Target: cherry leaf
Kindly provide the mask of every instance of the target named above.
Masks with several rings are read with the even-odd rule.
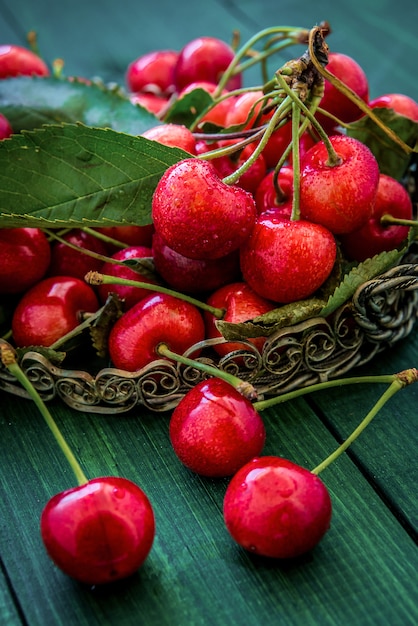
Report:
[[[205,90],[201,88],[197,88],[186,94],[178,99],[173,103],[164,119],[164,122],[169,123],[182,124],[189,128],[198,115],[204,112],[213,102],[211,95]]]
[[[161,123],[158,119],[144,108],[131,102],[120,90],[110,89],[101,84],[80,82],[51,77],[22,77],[3,79],[0,83],[0,109],[9,121],[15,133],[40,127],[46,124],[69,123],[80,122],[92,127],[108,128],[134,135],[140,135],[146,130]]]
[[[110,331],[114,324],[122,315],[124,310],[122,302],[118,296],[114,293],[110,293],[105,303],[98,312],[94,315],[90,321],[89,328],[92,344],[98,356],[105,358],[108,354],[108,339]]]
[[[40,346],[30,346],[28,347],[16,348],[15,347],[18,361],[20,362],[25,355],[32,352],[35,352],[40,355],[52,364],[56,366],[60,366],[63,362],[67,356],[66,352],[62,351],[58,351],[48,347]]]
[[[326,302],[324,298],[312,297],[307,299],[283,305],[251,320],[239,323],[233,323],[220,320],[216,322],[216,326],[225,339],[229,341],[269,336],[281,328],[293,325],[318,315]]]
[[[147,257],[135,258],[131,257],[133,258],[126,259],[121,262],[122,265],[125,265],[134,271],[138,273],[138,281],[142,281],[144,277],[152,280],[157,284],[161,281],[156,272],[154,261],[153,257]]]
[[[368,116],[364,116],[357,121],[350,124],[347,129],[347,134],[352,137],[357,139],[368,146],[378,161],[380,172],[388,175],[398,180],[402,178],[406,171],[411,159],[411,155],[405,152],[401,146],[395,142]],[[391,109],[381,107],[372,110],[381,120],[387,126],[406,144],[412,148],[416,147],[418,143],[418,123],[407,117],[396,113]]]
[[[81,124],[46,125],[41,129],[26,131],[0,143],[0,217],[3,227],[67,227],[127,225],[143,225],[151,223],[151,203],[154,190],[161,176],[169,166],[182,159],[192,155],[179,149],[168,147],[157,142],[108,129],[91,128]]]
[[[389,252],[383,252],[356,265],[346,274],[341,282],[320,312],[321,316],[326,317],[332,313],[352,297],[357,289],[365,282],[378,276],[397,264],[405,253],[406,249],[400,250],[396,249]]]

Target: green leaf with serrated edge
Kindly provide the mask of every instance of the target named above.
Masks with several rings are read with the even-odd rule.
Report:
[[[95,350],[97,355],[104,358],[108,355],[108,339],[110,331],[114,324],[124,312],[122,300],[114,293],[110,293],[105,303],[98,312],[91,320],[89,326],[90,336],[92,341],[92,345]]]
[[[199,114],[204,112],[213,102],[211,95],[206,90],[198,88],[177,99],[171,106],[167,114],[164,118],[164,123],[172,123],[181,124],[189,128]]]
[[[140,135],[146,130],[161,123],[155,116],[144,108],[131,102],[128,97],[119,91],[94,83],[90,84],[51,77],[18,77],[0,80],[0,111],[6,116],[15,132],[37,128],[46,124],[69,123],[80,122],[92,127],[108,128],[134,135]]]
[[[316,316],[324,306],[326,299],[313,297],[308,299],[286,304],[274,309],[269,312],[251,320],[239,323],[233,323],[220,320],[216,322],[216,326],[223,336],[228,341],[269,336],[281,328],[292,325]]]
[[[148,278],[152,280],[156,283],[161,283],[161,279],[156,272],[154,261],[153,257],[144,257],[140,258],[132,258],[126,259],[120,263],[127,266],[134,271],[138,273],[138,281],[141,281],[144,277]]]
[[[269,336],[281,328],[293,325],[315,316],[321,311],[336,288],[340,284],[343,273],[344,260],[341,254],[339,246],[337,246],[337,254],[333,269],[330,275],[320,288],[308,298],[287,304],[283,304],[253,319],[238,323],[227,322],[220,320],[216,322],[217,328],[226,339],[231,340],[245,339]]]
[[[402,250],[397,249],[387,252],[383,252],[375,256],[360,263],[349,271],[329,299],[327,303],[320,312],[321,316],[326,317],[332,313],[350,299],[358,288],[367,281],[372,279],[386,271],[397,264],[406,252],[406,247]]]
[[[347,131],[347,135],[357,139],[369,147],[377,160],[379,165],[380,172],[389,175],[398,180],[400,180],[405,173],[412,156],[406,153],[399,144],[395,142],[372,120],[367,115],[354,122],[348,125]],[[374,113],[410,147],[417,149],[418,135],[418,123],[407,117],[397,114],[393,110],[381,107],[373,109]]]
[[[169,166],[190,155],[182,150],[165,146],[157,142],[107,129],[92,128],[79,124],[48,125],[46,127],[24,132],[0,143],[0,218],[2,227],[67,227],[127,225],[143,225],[151,223],[151,202],[153,193],[160,178]]]
[[[54,365],[59,366],[62,364],[66,357],[66,352],[62,351],[58,351],[47,347],[39,346],[32,346],[30,347],[16,348],[16,353],[18,361],[20,362],[24,355],[30,352],[35,352],[42,356]]]

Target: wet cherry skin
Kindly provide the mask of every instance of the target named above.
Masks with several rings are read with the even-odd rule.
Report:
[[[231,476],[243,465],[262,451],[266,437],[264,424],[260,415],[249,400],[227,382],[217,378],[210,378],[195,385],[181,400],[174,410],[170,420],[169,433],[174,452],[182,463],[192,471],[200,475],[213,478]]]
[[[226,490],[223,506],[224,518],[227,529],[234,540],[246,550],[263,556],[282,559],[294,558],[308,552],[319,542],[330,527],[332,508],[331,498],[325,485],[318,476],[306,469],[288,460],[274,456],[263,456],[252,460],[244,466],[233,476]]]
[[[48,554],[52,560],[64,573],[81,582],[91,585],[106,584],[130,576],[143,564],[151,549],[155,534],[155,520],[152,506],[148,498],[141,488],[126,478],[112,477],[98,477],[90,480],[84,484],[57,494],[50,499],[42,511],[40,525],[42,539]]]

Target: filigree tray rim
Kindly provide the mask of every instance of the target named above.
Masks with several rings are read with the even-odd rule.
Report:
[[[222,358],[216,358],[204,349],[212,350],[214,341],[206,341],[189,349],[185,354],[190,356],[198,347],[203,350],[197,360],[205,360],[216,367],[221,367],[249,381],[256,387],[259,397],[275,394],[279,395],[296,388],[344,375],[352,369],[368,362],[378,353],[410,334],[418,317],[418,263],[402,262],[379,276],[362,284],[351,298],[329,317],[316,316],[278,330],[268,337],[260,354],[250,341],[242,340],[243,349],[233,352]],[[126,372],[110,365],[99,370],[95,375],[83,370],[62,368],[52,364],[38,352],[25,352],[20,364],[46,402],[58,397],[75,410],[96,413],[122,413],[143,405],[154,411],[172,410],[188,390],[206,375],[199,370],[163,359],[156,360],[136,372]],[[0,367],[0,390],[25,398],[30,397],[5,368]],[[418,260],[418,253],[405,257],[409,261]]]

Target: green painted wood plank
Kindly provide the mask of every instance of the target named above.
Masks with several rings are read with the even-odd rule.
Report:
[[[51,63],[56,57],[65,59],[65,73],[90,77],[97,76],[106,81],[116,81],[121,85],[128,64],[138,56],[160,47],[178,49],[194,37],[204,34],[217,36],[231,42],[233,30],[241,27],[239,20],[231,14],[228,4],[213,0],[206,3],[198,3],[187,0],[177,3],[167,1],[159,2],[157,11],[152,3],[127,2],[117,5],[111,0],[91,3],[88,7],[80,0],[65,0],[57,4],[42,0],[34,4],[25,0],[16,0],[10,3],[4,0],[24,34],[33,29],[37,32],[41,53]],[[254,33],[244,28],[243,34],[246,38]]]
[[[378,490],[382,492],[395,512],[414,535],[418,537],[418,493],[417,489],[418,473],[416,454],[418,447],[418,433],[417,429],[418,411],[418,385],[414,384],[398,393],[382,410],[358,440],[352,446],[350,451]],[[361,417],[367,413],[384,388],[380,386],[375,389],[370,389],[370,394],[363,394],[359,396],[349,388],[332,389],[312,397],[313,405],[323,413],[325,422],[341,440],[355,428]],[[378,374],[392,374],[417,365],[418,345],[418,327],[410,337],[381,354],[372,365],[364,366],[359,370],[359,374],[368,374],[371,369]]]
[[[334,518],[331,530],[312,554],[294,563],[277,563],[254,557],[237,548],[225,531],[221,514],[222,500],[227,481],[206,480],[193,475],[176,460],[168,441],[168,415],[154,415],[140,409],[121,416],[94,416],[76,413],[60,405],[53,407],[56,419],[89,475],[117,473],[137,481],[148,493],[155,507],[157,520],[157,537],[149,558],[137,576],[106,591],[88,589],[67,578],[50,563],[39,539],[38,518],[45,502],[52,494],[73,484],[71,475],[32,404],[4,394],[1,398],[1,456],[2,460],[0,514],[3,521],[0,550],[28,624],[113,624],[135,626],[140,615],[142,624],[209,624],[218,625],[244,623],[249,626],[260,624],[376,624],[380,623],[407,624],[418,618],[418,592],[415,582],[418,552],[408,535],[346,456],[323,475],[334,500]],[[310,468],[333,449],[335,441],[301,399],[265,413],[268,435],[265,453],[280,453]]]
[[[0,560],[0,624],[3,626],[17,626],[23,623],[19,615],[19,612],[12,594],[9,587],[6,574],[3,570],[3,565]]]
[[[418,99],[418,87],[413,78],[416,73],[415,61],[418,51],[418,42],[416,34],[416,25],[418,21],[418,4],[409,0],[400,0],[395,4],[390,0],[354,0],[350,2],[338,3],[333,0],[324,0],[320,3],[315,3],[304,0],[297,2],[286,0],[278,3],[273,0],[263,0],[259,3],[252,0],[241,0],[234,5],[243,22],[252,24],[255,33],[259,29],[282,24],[305,26],[309,28],[325,20],[330,23],[332,32],[328,39],[331,50],[342,52],[355,58],[364,69],[369,79],[371,98],[384,93],[399,92],[406,92],[413,98]]]
[[[214,0],[202,3],[185,0],[175,3],[164,0],[158,4],[158,11],[151,3],[125,2],[119,5],[110,0],[87,4],[81,0],[66,0],[56,4],[43,0],[33,3],[26,0],[1,0],[0,5],[0,32],[2,37],[14,35],[12,43],[24,44],[27,31],[34,30],[38,33],[41,52],[50,63],[56,58],[64,58],[66,72],[71,75],[99,76],[106,81],[115,81],[122,85],[127,64],[141,54],[159,48],[179,48],[192,38],[202,35],[214,35],[230,41],[233,31],[239,29],[243,42],[263,28],[284,25],[311,27],[323,20],[328,20],[333,30],[328,42],[332,48],[353,56],[363,66],[369,77],[372,97],[383,93],[406,90],[412,97],[418,98],[418,87],[412,78],[416,73],[415,61],[418,50],[416,27],[418,16],[418,5],[408,0],[399,0],[396,6],[389,0],[356,0],[342,5],[331,0],[324,0],[319,6],[307,0],[296,2],[284,0],[278,5],[272,0],[229,2]],[[259,71],[249,71],[247,80],[252,84],[259,81]],[[285,53],[279,65],[290,57]],[[272,70],[277,69],[275,60]]]

